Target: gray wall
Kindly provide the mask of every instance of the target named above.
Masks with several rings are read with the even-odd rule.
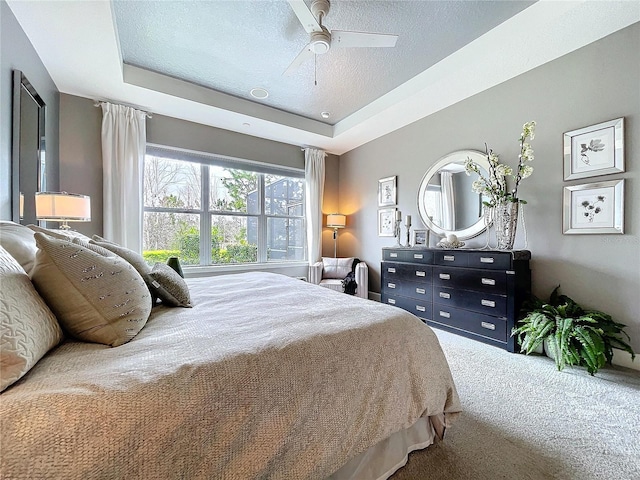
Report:
[[[66,94],[60,94],[60,184],[61,189],[68,192],[89,195],[91,199],[91,222],[83,223],[73,223],[72,228],[87,235],[97,234],[102,236],[103,230],[102,164],[101,141],[101,126],[102,118],[101,109],[94,107],[93,100]]]
[[[12,134],[12,70],[21,70],[45,102],[47,111],[45,130],[46,134],[47,190],[54,191],[59,189],[58,151],[59,115],[59,92],[30,42],[7,4],[4,0],[0,0],[0,219],[11,220],[11,156]]]
[[[517,163],[518,141],[522,124],[530,120],[537,120],[537,132],[532,144],[535,151],[534,174],[520,185],[520,197],[528,201],[524,211],[529,249],[534,257],[531,263],[534,295],[547,298],[551,290],[559,283],[563,292],[586,306],[606,311],[618,321],[627,324],[634,349],[640,353],[640,48],[640,24],[635,24],[597,42],[470,98],[347,153],[340,157],[339,196],[341,211],[351,214],[348,234],[341,236],[341,255],[358,256],[370,265],[370,290],[380,292],[381,247],[393,245],[393,239],[377,236],[377,183],[379,178],[398,174],[398,208],[415,218],[414,228],[421,228],[415,201],[419,183],[426,170],[440,157],[455,150],[468,149],[484,150],[484,141],[512,167]],[[567,182],[563,182],[563,132],[613,119],[625,116],[626,173]],[[562,194],[564,186],[625,178],[625,235],[562,235]],[[515,248],[524,248],[524,231],[520,226]],[[481,236],[468,242],[469,246],[483,246],[485,237]]]

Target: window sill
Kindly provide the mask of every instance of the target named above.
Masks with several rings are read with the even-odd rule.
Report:
[[[303,271],[305,278],[308,271],[309,263],[305,261],[298,262],[275,262],[263,263],[241,264],[210,265],[204,266],[182,266],[185,278],[204,277],[225,274],[249,272],[252,271],[265,271],[283,274],[293,276],[303,276],[298,272]]]

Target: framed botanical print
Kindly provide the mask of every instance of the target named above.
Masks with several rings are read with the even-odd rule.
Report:
[[[624,179],[588,184],[564,187],[563,204],[563,233],[568,234],[624,234]]]
[[[396,186],[397,176],[391,176],[379,180],[378,189],[378,207],[396,205],[397,201],[397,193]]]
[[[396,210],[395,208],[384,208],[378,210],[378,236],[389,237],[393,237],[394,235],[395,224]]]
[[[624,159],[624,117],[564,133],[564,181],[569,180],[625,172]]]

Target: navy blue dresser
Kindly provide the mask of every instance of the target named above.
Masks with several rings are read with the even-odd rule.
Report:
[[[506,349],[511,352],[516,351],[515,338],[510,335],[523,301],[529,298],[531,290],[531,278],[529,262],[531,256],[529,251],[452,250],[419,248],[392,248],[383,248],[381,270],[382,274],[381,301],[404,309],[418,316],[429,325]]]

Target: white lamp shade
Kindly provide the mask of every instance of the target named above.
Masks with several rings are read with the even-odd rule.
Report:
[[[53,221],[61,221],[86,222],[91,221],[91,216],[90,197],[85,195],[76,194],[72,194],[64,192],[38,192],[35,197],[36,203],[36,216],[38,220]]]
[[[346,225],[346,215],[334,213],[335,214],[327,214],[327,222],[326,226],[330,228],[344,228]]]

